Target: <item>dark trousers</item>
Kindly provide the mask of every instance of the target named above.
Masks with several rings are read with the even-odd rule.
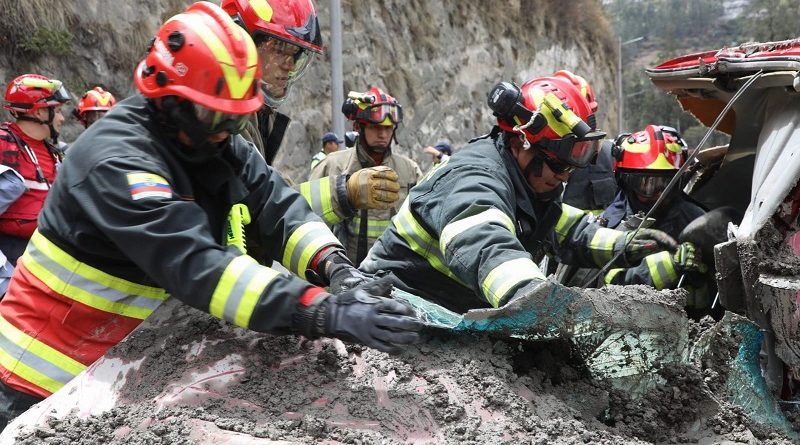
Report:
[[[15,418],[43,399],[38,397],[32,396],[9,387],[4,382],[0,381],[0,432]]]

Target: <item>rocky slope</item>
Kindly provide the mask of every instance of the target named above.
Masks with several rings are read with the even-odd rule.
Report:
[[[485,94],[494,83],[502,79],[520,82],[532,76],[549,74],[562,67],[583,74],[593,85],[601,106],[600,125],[609,128],[609,117],[617,115],[613,89],[615,55],[609,29],[598,3],[591,0],[571,2],[516,0],[495,4],[480,2],[432,2],[421,0],[342,1],[345,90],[366,90],[371,84],[383,87],[404,105],[406,120],[398,136],[400,153],[410,154],[426,167],[429,162],[421,153],[421,147],[446,137],[458,146],[489,129],[492,117],[485,105]],[[57,4],[44,0],[0,0],[0,82],[4,87],[17,73],[38,72],[64,80],[72,93],[78,95],[95,83],[104,84],[120,98],[132,93],[131,74],[137,60],[141,58],[147,42],[162,21],[184,7],[189,1],[154,0],[60,0]],[[282,110],[295,118],[276,164],[296,180],[305,178],[309,157],[318,150],[320,136],[331,127],[329,56],[320,57],[297,86]],[[325,43],[330,43],[328,1],[317,3]],[[64,140],[74,139],[81,129],[74,121],[64,132]]]

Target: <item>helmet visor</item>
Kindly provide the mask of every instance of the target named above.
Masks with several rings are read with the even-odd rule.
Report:
[[[402,108],[399,104],[393,103],[386,103],[382,104],[376,104],[367,106],[364,110],[359,111],[356,115],[355,119],[358,120],[365,121],[371,124],[384,125],[396,125],[402,122]]]
[[[674,171],[670,171],[669,174],[650,174],[625,172],[621,173],[621,180],[625,189],[638,195],[644,198],[652,198],[657,196],[663,192],[672,178]]]
[[[263,66],[262,75],[262,88],[268,100],[268,104],[277,105],[286,98],[292,86],[307,70],[314,58],[314,53],[295,44],[273,38],[269,38],[258,47],[259,57]]]
[[[595,156],[598,150],[600,140],[605,137],[605,133],[596,131],[583,138],[579,139],[573,135],[559,139],[543,139],[538,142],[542,147],[553,154],[562,162],[581,168],[588,166]]]
[[[207,134],[215,134],[226,130],[232,134],[240,133],[244,128],[250,116],[249,114],[239,115],[228,114],[207,108],[194,103],[194,112],[198,122],[203,125]]]

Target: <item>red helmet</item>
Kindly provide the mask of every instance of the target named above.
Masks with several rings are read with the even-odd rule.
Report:
[[[184,12],[173,17],[163,24],[157,33],[146,57],[138,66],[134,75],[135,84],[145,97],[152,98],[174,96],[193,103],[199,120],[212,126],[231,121],[243,125],[246,116],[255,112],[264,104],[259,89],[261,71],[255,46],[251,38],[220,7],[205,1],[192,4]]]
[[[267,49],[261,42],[273,40],[272,46],[267,53],[260,53],[262,65],[268,70],[268,63],[279,64],[283,57],[292,56],[293,65],[282,85],[274,85],[269,82],[268,76],[263,79],[262,86],[266,103],[274,108],[280,105],[288,96],[293,85],[306,71],[314,57],[314,53],[322,54],[322,40],[318,20],[312,0],[223,0],[221,6],[238,23],[248,31],[260,49]],[[266,76],[272,72],[274,68],[264,72]]]
[[[686,162],[688,149],[687,145],[675,128],[657,125],[648,125],[644,130],[634,133],[623,133],[617,137],[612,148],[612,154],[616,159],[614,168],[623,187],[644,197],[652,197],[663,191],[678,169]]]
[[[61,81],[48,78],[44,76],[36,74],[24,74],[16,78],[7,86],[5,94],[5,103],[3,108],[13,113],[32,113],[41,108],[54,107],[68,102],[70,98]]]
[[[364,93],[350,92],[342,107],[342,112],[348,119],[361,124],[373,124],[385,126],[395,126],[402,122],[403,115],[401,106],[394,97],[390,96],[381,89],[373,86],[370,90]]]
[[[321,54],[322,50],[322,40],[319,25],[314,6],[311,0],[223,0],[221,4],[222,8],[250,33],[254,40],[258,41],[260,36],[276,38],[296,45],[304,49]]]
[[[543,150],[564,163],[578,167],[586,167],[596,154],[598,141],[607,136],[604,132],[596,130],[596,121],[593,106],[587,98],[593,96],[588,82],[584,92],[572,82],[580,76],[569,76],[563,72],[552,77],[540,77],[529,80],[520,87],[508,82],[500,82],[489,92],[488,103],[497,118],[498,126],[508,132],[525,134],[527,142]]]
[[[592,113],[596,113],[598,106],[593,90],[589,83],[581,76],[575,74],[567,70],[559,70],[552,75],[555,77],[562,77],[570,81],[580,91],[582,96],[588,101]]]

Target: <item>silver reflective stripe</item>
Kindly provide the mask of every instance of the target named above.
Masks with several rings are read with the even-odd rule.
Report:
[[[515,229],[514,224],[511,218],[497,208],[490,208],[482,212],[459,220],[453,221],[447,224],[442,231],[440,238],[439,246],[441,251],[445,252],[448,244],[457,236],[476,226],[483,224],[497,223],[505,228],[515,235]]]
[[[671,253],[665,251],[647,256],[645,260],[653,282],[653,286],[657,289],[664,289],[671,286],[677,279],[677,274],[674,269],[672,262]]]
[[[571,206],[562,203],[561,208],[562,212],[556,224],[555,228],[558,244],[563,243],[572,227],[585,215],[585,212]]]
[[[614,252],[614,247],[615,243],[623,234],[623,232],[606,228],[599,228],[595,233],[590,243],[591,254],[593,259],[598,266],[602,266],[612,259]]]
[[[265,268],[254,262],[247,266],[236,279],[235,283],[230,291],[228,299],[225,303],[224,312],[224,319],[230,322],[234,322],[241,302],[244,297],[253,277],[262,272]]]
[[[436,270],[463,285],[467,286],[447,268],[442,254],[438,247],[438,243],[417,223],[408,207],[408,200],[407,198],[397,215],[392,220],[399,234],[413,251],[423,258]]]
[[[76,374],[72,374],[48,361],[15,344],[0,332],[0,348],[10,357],[31,368],[49,378],[58,382],[62,385],[64,385],[74,378]],[[16,369],[8,369],[13,373]]]
[[[72,286],[82,290],[94,297],[98,297],[109,302],[122,304],[152,311],[159,307],[166,297],[162,299],[130,294],[116,290],[100,283],[87,279],[76,273],[75,269],[68,269],[47,256],[33,244],[29,244],[26,254],[28,255],[36,262],[61,281]],[[62,289],[52,289],[55,291],[69,297],[72,292],[66,292]]]
[[[482,289],[485,299],[494,307],[498,307],[500,303],[509,291],[524,281],[529,281],[535,279],[543,280],[547,278],[544,275],[530,258],[524,257],[503,262],[490,271],[483,280],[482,285]]]
[[[389,226],[391,222],[390,220],[376,219],[368,218],[367,223],[368,223],[367,230],[367,236],[371,238],[379,238]],[[361,218],[358,216],[354,216],[350,222],[350,228],[351,232],[357,235],[360,234],[361,222]]]
[[[341,245],[338,240],[324,223],[320,221],[311,221],[303,224],[295,230],[290,236],[285,249],[282,263],[286,267],[300,276],[305,279],[305,272],[314,255],[322,248],[329,245]]]
[[[334,212],[331,193],[331,177],[325,177],[318,180],[308,181],[300,185],[300,192],[306,199],[314,212],[322,217],[326,223],[333,225],[341,222],[341,218]]]
[[[47,191],[50,187],[45,183],[31,180],[25,179],[24,184],[28,189],[33,190],[42,190]]]

